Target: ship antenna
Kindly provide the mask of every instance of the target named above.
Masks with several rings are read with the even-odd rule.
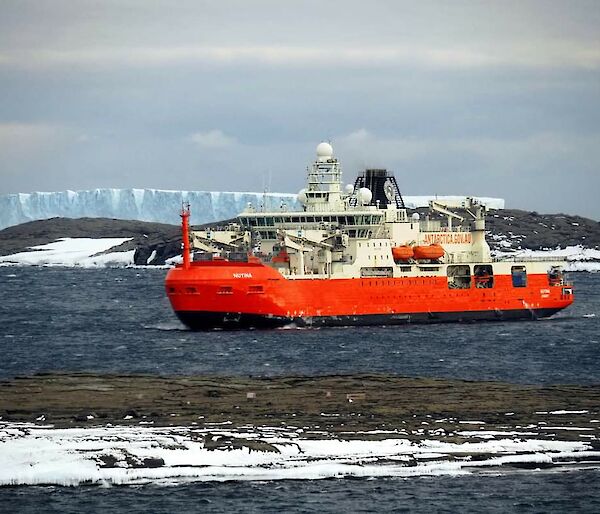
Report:
[[[266,174],[267,175],[263,174],[263,196],[261,210],[263,212],[267,211],[267,193],[270,192],[271,187],[271,183],[272,177],[271,170],[269,169]]]

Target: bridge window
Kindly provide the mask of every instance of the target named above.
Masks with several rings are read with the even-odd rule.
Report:
[[[527,275],[525,266],[512,266],[511,270],[512,280],[513,287],[527,287]]]
[[[493,270],[491,265],[474,265],[474,272],[475,288],[492,288],[494,283]]]
[[[470,265],[450,265],[447,268],[448,288],[453,289],[469,289],[471,286],[471,282]]]
[[[562,271],[558,268],[554,267],[549,270],[548,275],[548,279],[550,287],[551,286],[557,286],[562,285],[563,279]]]

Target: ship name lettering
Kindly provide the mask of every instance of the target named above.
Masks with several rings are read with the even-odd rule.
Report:
[[[439,233],[431,233],[425,234],[424,239],[424,243],[429,244],[468,244],[472,243],[472,234],[465,232],[443,232]]]
[[[242,272],[244,273],[233,273],[233,278],[252,278],[252,273]]]

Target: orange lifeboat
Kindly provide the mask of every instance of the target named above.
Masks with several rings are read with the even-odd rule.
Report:
[[[413,258],[414,253],[412,247],[404,245],[406,246],[398,246],[392,248],[392,254],[394,261],[406,261]]]
[[[414,250],[414,258],[418,260],[435,260],[443,257],[445,252],[442,246],[438,244],[432,244],[428,246],[415,246],[413,250]]]

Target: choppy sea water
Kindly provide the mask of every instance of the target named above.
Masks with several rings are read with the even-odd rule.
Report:
[[[576,303],[550,320],[530,321],[350,328],[257,330],[236,332],[190,332],[181,325],[171,311],[163,286],[165,270],[129,269],[0,268],[0,350],[2,357],[0,378],[53,370],[137,373],[274,375],[279,374],[327,374],[349,372],[391,372],[403,375],[469,379],[499,380],[520,383],[598,383],[600,379],[600,274],[575,274]]]
[[[0,268],[0,378],[57,370],[131,373],[276,375],[281,374],[327,374],[353,372],[393,372],[401,375],[493,380],[521,383],[600,383],[600,275],[575,274],[576,304],[552,319],[533,322],[461,324],[307,330],[287,329],[268,331],[195,333],[185,330],[173,316],[163,290],[165,270],[125,269]],[[218,511],[341,511],[408,510],[561,512],[568,510],[599,512],[600,471],[588,470],[511,472],[453,477],[426,477],[402,479],[197,483],[183,485],[99,488],[22,487],[0,489],[0,511],[100,512],[108,509],[133,512]]]
[[[34,487],[0,490],[0,508],[12,504],[21,512],[33,513],[127,512],[177,513],[292,512],[312,513],[333,512],[349,513],[372,512],[401,512],[492,513],[521,512],[525,513],[568,512],[585,512],[596,513],[600,511],[600,498],[598,487],[600,471],[589,470],[582,472],[521,472],[505,475],[474,475],[455,477],[418,477],[407,479],[391,479],[361,480],[339,479],[312,481],[200,483],[172,486],[135,486],[115,488],[79,488]]]

